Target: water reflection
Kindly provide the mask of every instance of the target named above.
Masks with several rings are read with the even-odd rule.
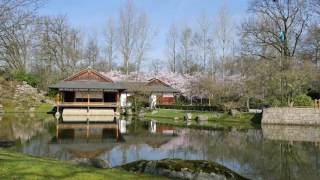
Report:
[[[155,121],[145,122],[123,117],[107,123],[93,122],[80,123],[76,121],[69,122],[56,120],[52,117],[43,119],[32,118],[19,115],[15,117],[4,117],[0,124],[0,139],[24,140],[12,149],[32,155],[50,157],[63,160],[68,160],[80,158],[102,158],[110,162],[114,166],[141,159],[157,159],[170,158],[193,159],[204,159],[218,162],[236,171],[242,175],[254,179],[318,179],[320,172],[320,166],[318,128],[296,127],[263,126],[262,129],[238,130],[234,127],[230,130],[201,130],[175,127],[159,124]]]
[[[315,143],[320,142],[320,127],[314,126],[295,126],[275,125],[262,125],[263,136],[268,139],[274,140],[291,141],[298,141],[313,142]]]

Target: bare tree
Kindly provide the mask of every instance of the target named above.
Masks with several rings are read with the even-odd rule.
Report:
[[[6,67],[11,71],[26,71],[27,60],[29,59],[29,51],[33,30],[32,32],[34,17],[34,11],[37,9],[40,2],[39,0],[2,0],[0,3],[0,66]]]
[[[124,70],[127,75],[129,74],[129,64],[131,60],[134,47],[135,47],[136,43],[137,23],[136,24],[137,14],[136,9],[131,1],[128,1],[124,8],[123,7],[120,11],[119,40],[120,47],[120,51],[123,57],[124,64]]]
[[[46,68],[46,72],[51,72],[58,74],[58,78],[64,77],[70,73],[74,72],[78,69],[78,65],[82,57],[83,46],[82,35],[78,29],[74,28],[69,25],[65,16],[60,16],[58,17],[44,17],[39,19],[37,27],[37,35],[38,39],[36,45],[35,54],[34,56],[38,58],[34,64],[42,64]],[[50,70],[47,69],[50,68]]]
[[[114,61],[116,57],[117,41],[118,36],[117,38],[116,28],[114,22],[114,20],[110,17],[109,19],[108,17],[107,25],[105,33],[105,38],[106,48],[105,50],[107,63],[108,65],[108,71],[113,70],[114,66]]]
[[[320,63],[320,27],[319,27],[316,25],[312,25],[309,29],[305,39],[304,39],[303,43],[303,47],[302,49],[304,53],[304,55],[311,59],[312,62],[316,64],[317,67],[319,67]]]
[[[170,28],[168,34],[167,32],[166,47],[167,54],[166,52],[168,59],[169,67],[172,72],[176,72],[177,61],[177,57],[178,53],[177,54],[178,48],[178,39],[179,37],[177,29],[175,24],[172,24]]]
[[[216,33],[218,41],[218,45],[216,45],[220,48],[221,52],[220,58],[221,60],[221,65],[222,77],[224,83],[225,74],[226,54],[230,49],[231,37],[232,30],[232,26],[229,13],[226,5],[225,5],[220,8],[220,9],[217,20],[217,26]]]
[[[198,46],[202,47],[201,48],[202,53],[201,57],[202,61],[202,68],[205,72],[206,71],[207,61],[207,57],[209,45],[210,37],[209,35],[210,31],[210,24],[211,24],[209,19],[207,15],[206,14],[202,14],[204,15],[200,16],[198,23],[199,23],[200,31],[200,40]]]
[[[137,26],[136,41],[135,51],[136,57],[136,71],[139,72],[140,70],[142,61],[145,59],[146,54],[151,47],[151,42],[153,38],[155,35],[155,33],[150,26],[148,20],[147,16],[145,13],[141,13],[138,18],[137,21]]]
[[[162,66],[161,65],[161,60],[159,59],[154,59],[154,61],[153,59],[150,67],[150,71],[154,74],[152,75],[156,76],[158,75],[160,71]]]
[[[214,78],[216,75],[217,68],[216,65],[216,52],[214,42],[211,38],[208,42],[208,56],[209,64],[208,62],[209,73],[212,78]]]
[[[97,63],[98,61],[100,49],[99,50],[97,39],[95,35],[94,37],[90,37],[87,43],[86,48],[84,54],[86,61],[87,59],[88,66],[92,66],[90,67],[96,68]]]
[[[312,0],[311,3],[311,7],[312,5],[314,10],[319,16],[320,14],[320,0]]]
[[[192,60],[192,32],[191,28],[187,27],[185,27],[182,32],[180,42],[180,51],[179,56],[181,64],[180,71],[182,73],[186,73],[191,74],[192,72],[192,65],[193,67]]]
[[[262,51],[266,49],[258,48],[264,46],[270,48],[282,55],[287,57],[291,57],[295,55],[298,45],[301,40],[301,37],[308,24],[311,15],[308,9],[306,1],[296,0],[279,0],[275,1],[265,0],[255,0],[250,3],[249,12],[253,13],[254,17],[243,24],[243,35],[246,39],[247,45],[246,49],[248,53],[262,57],[267,58],[275,58],[271,56],[266,57]]]

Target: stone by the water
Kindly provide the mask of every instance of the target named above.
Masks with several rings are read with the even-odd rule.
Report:
[[[198,115],[196,118],[197,121],[208,121],[209,117],[208,119],[208,116],[202,115]]]
[[[239,111],[235,109],[231,109],[230,114],[231,112],[232,117],[234,117],[240,114],[240,112]]]
[[[192,114],[190,113],[186,113],[184,117],[185,120],[191,120],[192,118]]]
[[[97,168],[108,169],[106,168],[111,168],[111,165],[109,164],[110,163],[102,159],[94,158],[95,159],[90,159],[90,161],[92,165],[93,166]]]
[[[111,168],[111,165],[106,161],[102,159],[95,158],[89,159],[91,158],[77,158],[79,159],[74,159],[69,162],[80,165],[90,166],[103,169]]]

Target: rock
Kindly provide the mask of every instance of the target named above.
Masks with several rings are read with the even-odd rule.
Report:
[[[179,179],[199,180],[224,179],[234,179],[232,180],[248,179],[241,176],[235,172],[219,164],[212,162],[201,160],[191,160],[169,159],[163,159],[165,160],[153,161],[142,160],[123,165],[120,168],[128,171],[142,173],[147,173],[155,175],[165,176],[170,178]]]
[[[15,145],[15,142],[14,141],[6,140],[0,140],[0,148],[7,148],[11,147]]]
[[[192,114],[190,113],[186,113],[184,117],[184,120],[191,120],[192,118]]]
[[[203,115],[199,115],[196,117],[197,121],[208,121],[208,116]]]
[[[102,159],[95,158],[91,159],[87,158],[76,158],[78,159],[74,159],[69,162],[80,165],[91,166],[98,168],[104,169],[109,168],[111,168],[110,164],[106,161]]]
[[[35,112],[35,107],[31,107],[29,110],[29,112]]]
[[[159,112],[155,110],[154,110],[150,113],[153,115]]]
[[[231,109],[230,113],[232,114],[230,115],[234,117],[240,114],[240,112],[239,111],[235,109]]]
[[[145,113],[146,114],[144,110],[140,110],[139,114],[138,115],[139,118],[141,118],[145,117]]]
[[[188,126],[192,125],[192,121],[191,120],[187,120],[185,121],[187,126]]]
[[[26,82],[22,82],[22,84],[19,84],[15,86],[14,94],[13,97],[13,101],[21,107],[22,107],[22,109],[26,107],[32,107],[37,106],[44,102],[50,102],[50,104],[54,104],[51,100],[47,100],[44,95],[44,93],[41,93],[38,89],[31,86]]]
[[[221,116],[221,114],[217,113],[213,113],[212,117],[215,118],[220,118]]]
[[[71,163],[81,165],[92,166],[90,159],[86,158],[76,158],[78,159],[74,159],[70,160]]]
[[[90,159],[90,161],[92,165],[93,166],[97,168],[108,169],[106,168],[111,168],[111,165],[106,161],[102,159],[93,158],[95,159]]]

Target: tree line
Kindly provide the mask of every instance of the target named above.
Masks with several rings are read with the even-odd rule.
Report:
[[[105,17],[106,22],[103,28],[103,36],[85,33],[80,29],[71,25],[67,16],[41,16],[36,12],[45,2],[41,0],[0,0],[0,68],[3,73],[13,77],[18,73],[32,74],[39,78],[38,87],[45,88],[50,84],[82,68],[89,66],[105,72],[113,70],[129,75],[131,71],[138,73],[146,69],[143,62],[150,61],[149,70],[156,74],[160,71],[167,71],[188,76],[196,76],[189,85],[190,93],[219,103],[225,99],[242,99],[248,103],[252,99],[275,105],[289,105],[298,95],[307,94],[315,98],[319,98],[320,86],[319,82],[320,34],[319,18],[320,12],[320,0],[254,0],[248,1],[248,10],[245,17],[238,22],[230,14],[227,5],[222,6],[216,16],[212,17],[204,13],[200,14],[196,22],[190,23],[173,22],[166,34],[166,42],[161,61],[156,57],[150,57],[157,34],[156,24],[151,22],[147,13],[136,7],[132,1],[127,1],[119,11],[117,17]],[[167,62],[166,66],[159,62]]]

